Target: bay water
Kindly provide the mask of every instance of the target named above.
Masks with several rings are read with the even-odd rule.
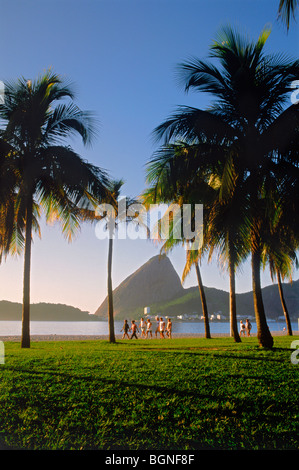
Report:
[[[31,321],[30,326],[30,335],[60,335],[71,336],[81,335],[88,336],[109,335],[108,322],[104,321]],[[204,324],[202,321],[198,322],[180,321],[173,321],[173,333],[182,334],[204,334]],[[21,321],[0,321],[0,336],[21,336]],[[229,322],[212,322],[211,320],[210,325],[211,334],[229,334],[230,330]],[[270,331],[284,333],[286,326],[285,321],[269,321],[268,324]],[[120,336],[123,322],[115,321],[115,334]],[[298,322],[292,322],[292,327],[294,332],[298,331],[299,327]],[[252,334],[256,334],[256,324],[252,321]],[[155,321],[153,321],[153,332],[155,329]]]

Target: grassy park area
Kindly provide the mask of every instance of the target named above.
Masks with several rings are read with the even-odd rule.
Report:
[[[104,340],[33,342],[30,349],[21,349],[18,342],[5,342],[5,364],[0,365],[0,443],[14,448],[29,449],[177,449],[181,450],[212,449],[298,449],[298,389],[299,365],[291,362],[291,343],[298,337],[276,337],[273,351],[258,348],[256,338],[246,338],[238,344],[230,338],[218,338],[212,339],[196,338],[165,340],[119,341],[113,345]]]

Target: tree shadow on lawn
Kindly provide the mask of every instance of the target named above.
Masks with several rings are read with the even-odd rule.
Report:
[[[114,346],[126,346],[130,345],[130,352],[136,352],[140,351],[145,352],[147,351],[152,352],[157,352],[161,351],[166,352],[172,352],[176,351],[181,352],[203,351],[220,352],[230,352],[234,355],[238,355],[238,358],[252,358],[252,356],[243,355],[246,354],[246,349],[242,350],[242,343],[238,343],[238,347],[236,342],[234,342],[228,346],[227,345],[211,346],[207,345],[203,346],[183,346],[175,345],[163,346],[164,341],[162,339],[160,347],[156,342],[156,346],[152,346],[149,344],[142,344],[143,339],[139,342],[134,340],[134,342],[125,340],[121,342],[118,341],[112,345]],[[261,353],[270,354],[274,354],[277,352],[289,352],[292,350],[288,347],[274,347],[270,349],[260,347],[258,344],[250,344],[250,349],[251,353],[257,354]],[[253,359],[264,360],[264,356],[258,357],[255,356]],[[107,341],[107,346],[112,344]],[[248,347],[248,343],[243,344]]]
[[[138,390],[151,391],[155,392],[167,398],[167,397],[176,395],[183,398],[189,397],[194,399],[215,401],[220,403],[224,400],[228,401],[229,395],[217,394],[213,389],[213,393],[199,393],[196,387],[192,389],[179,388],[166,385],[153,384],[123,380],[120,378],[112,379],[99,376],[95,377],[93,375],[79,374],[76,373],[72,374],[56,372],[51,370],[39,371],[35,371],[11,366],[10,369],[20,373],[28,374],[31,376],[46,376],[46,381],[51,375],[55,377],[61,378],[69,383],[73,380],[98,384],[99,388],[105,384],[114,386],[117,388],[129,388]],[[227,373],[224,378],[241,379],[246,380],[254,380],[262,382],[266,385],[270,385],[273,381],[262,375],[244,375],[240,373]],[[255,396],[252,403],[256,403],[256,397]],[[269,404],[273,404],[273,401],[269,400]],[[206,379],[209,379],[209,375],[207,375]],[[181,381],[179,385],[183,385]],[[268,403],[266,400],[264,404]]]
[[[273,402],[273,399],[263,396],[259,397],[255,395],[242,397],[224,393],[219,393],[219,388],[209,393],[202,393],[197,390],[195,385],[193,390],[164,385],[131,382],[127,380],[114,379],[82,374],[59,372],[51,370],[35,371],[25,368],[9,366],[9,368],[17,372],[40,377],[44,380],[49,380],[49,376],[60,378],[71,384],[72,380],[93,383],[95,388],[101,390],[106,385],[112,386],[117,391],[116,402],[123,394],[122,390],[129,389],[134,393],[136,391],[148,400],[149,406],[145,406],[142,419],[157,423],[158,416],[167,409],[163,422],[164,427],[176,428],[181,420],[184,419],[184,427],[189,429],[190,425],[204,426],[205,433],[212,433],[210,439],[214,436],[212,428],[214,421],[218,426],[219,420],[223,420],[223,425],[228,432],[236,428],[236,440],[240,439],[242,433],[251,431],[252,425],[256,433],[255,442],[259,441],[258,437],[265,439],[265,431],[267,427],[267,442],[270,447],[271,439],[282,439],[282,445],[286,444],[289,439],[294,439],[294,431],[286,428],[281,436],[275,436],[274,428],[281,425],[281,419],[294,416],[294,403],[290,401]],[[201,440],[196,438],[196,432],[194,428],[192,439],[186,441],[193,449],[202,448],[208,444]],[[244,377],[247,379],[264,381],[267,386],[268,380],[261,376],[252,375]],[[114,406],[108,389],[109,399],[107,403],[107,413],[112,412]],[[61,406],[60,400],[53,406],[52,413],[57,413]],[[228,374],[227,377],[244,379],[243,374]],[[211,448],[217,447],[216,440],[212,443]],[[180,413],[178,409],[178,402],[182,405]],[[1,448],[2,443],[0,439],[0,449],[6,448],[6,444]],[[192,409],[187,408],[192,402]],[[65,411],[63,406],[60,411]],[[179,386],[185,385],[180,382]],[[167,405],[168,400],[171,404]]]
[[[275,352],[287,352],[291,354],[292,350],[288,348],[274,348],[271,350],[263,350],[257,347],[250,355],[244,351],[237,349],[233,350],[233,351],[229,348],[224,348],[188,347],[159,348],[152,348],[142,347],[134,350],[130,350],[130,353],[134,354],[138,354],[139,352],[146,353],[146,352],[153,353],[157,353],[161,352],[166,353],[182,353],[183,355],[187,355],[209,357],[208,353],[211,352],[211,356],[214,359],[221,358],[242,360],[259,361],[265,361],[283,363],[287,360],[285,358],[277,357],[269,357],[271,353],[275,354]],[[260,353],[262,354],[260,356],[256,355]],[[263,356],[263,352],[265,353]]]

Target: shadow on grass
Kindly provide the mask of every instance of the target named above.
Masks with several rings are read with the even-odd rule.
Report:
[[[56,372],[51,370],[35,371],[19,367],[8,367],[6,368],[16,372],[27,374],[31,376],[35,376],[46,377],[47,381],[49,376],[60,378],[69,382],[73,380],[88,383],[95,383],[100,388],[106,385],[111,385],[118,389],[122,388],[140,391],[151,391],[164,399],[171,397],[177,396],[181,398],[191,398],[195,400],[206,400],[220,403],[229,399],[228,395],[218,394],[214,391],[212,393],[199,393],[195,384],[193,389],[187,388],[171,387],[167,385],[162,385],[127,381],[120,378],[113,379],[99,376],[95,377],[91,375],[81,374],[70,374],[63,372]],[[264,376],[260,375],[244,375],[240,373],[227,373],[225,378],[229,379],[246,380],[244,381],[254,380],[267,385],[271,384],[271,380]],[[269,404],[273,405],[273,402],[269,400]],[[266,399],[263,406],[268,403]],[[210,380],[209,375],[205,379]]]
[[[259,361],[267,361],[271,362],[284,363],[286,359],[285,358],[270,356],[276,352],[291,352],[290,348],[274,348],[271,350],[261,350],[258,346],[250,353],[246,354],[246,352],[239,349],[224,348],[210,347],[164,347],[152,347],[142,346],[135,349],[130,349],[130,354],[147,353],[147,352],[159,354],[160,352],[167,353],[180,353],[187,355],[208,357],[208,353],[211,352],[211,357],[214,359],[220,358],[243,360],[248,360],[252,362]],[[256,354],[253,357],[252,353]]]
[[[116,402],[124,390],[129,388],[133,393],[140,392],[140,396],[147,397],[147,403],[151,403],[150,407],[144,406],[142,418],[154,427],[159,425],[159,415],[164,412],[163,423],[163,429],[174,429],[182,425],[190,434],[190,439],[183,436],[178,447],[170,443],[162,448],[181,449],[184,444],[193,449],[206,449],[229,448],[228,444],[217,446],[217,436],[210,428],[222,421],[228,433],[234,431],[234,448],[241,448],[242,440],[241,434],[252,428],[256,432],[253,444],[258,445],[259,439],[265,439],[265,428],[270,429],[267,433],[267,442],[270,446],[271,439],[282,440],[281,446],[284,446],[294,438],[294,429],[284,429],[283,436],[275,436],[273,429],[277,426],[281,426],[282,416],[294,416],[294,402],[284,400],[275,403],[272,398],[261,396],[233,397],[215,390],[209,393],[200,393],[196,388],[195,383],[193,389],[177,388],[185,384],[178,383],[178,387],[164,385],[132,382],[128,380],[105,378],[84,374],[61,372],[52,370],[36,371],[27,368],[7,366],[11,371],[43,378],[51,376],[61,378],[69,383],[76,381],[95,384],[95,390],[110,385],[107,389],[108,396],[105,405],[108,415],[113,416],[114,403],[109,394],[111,390],[117,390]],[[55,416],[59,411],[65,412],[62,395],[59,400],[51,405],[51,411]],[[139,421],[130,426],[127,424],[124,431],[126,435],[125,441],[128,442],[130,436],[134,437]],[[115,449],[129,449],[129,444],[123,446],[112,440],[107,442],[104,448]],[[245,378],[259,381],[265,378],[253,374]],[[244,379],[242,374],[230,374],[226,376],[230,378]],[[159,441],[153,443],[155,448],[159,450]],[[165,403],[170,399],[174,399],[168,407]],[[205,436],[209,436],[210,444],[205,441]],[[240,422],[245,430],[239,431]],[[203,433],[201,438],[196,435],[200,433]],[[197,432],[194,426],[201,428]],[[1,447],[2,443],[0,439],[0,449],[7,448]],[[190,433],[191,424],[194,430]],[[250,428],[246,426],[250,420]],[[115,432],[114,426],[110,432]],[[193,406],[189,409],[190,402]],[[183,418],[185,424],[181,424]],[[166,442],[164,435],[164,446]],[[146,443],[144,448],[148,448]]]

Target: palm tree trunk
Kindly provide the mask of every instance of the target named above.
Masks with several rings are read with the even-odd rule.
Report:
[[[289,315],[285,300],[282,286],[280,273],[278,269],[276,271],[278,283],[278,287],[281,301],[282,306],[286,322],[287,327],[287,331],[288,335],[292,336],[292,329]]]
[[[203,285],[200,271],[198,263],[195,263],[195,266],[198,283],[199,290],[201,299],[203,315],[204,316],[205,334],[205,338],[211,339],[210,330],[208,315],[208,311],[207,307],[206,298]]]
[[[113,242],[113,238],[111,235],[109,238],[108,259],[108,314],[109,336],[109,340],[112,344],[116,342],[115,338],[114,323],[113,299],[112,277],[112,264]]]
[[[231,257],[230,255],[229,264],[229,269],[230,291],[229,297],[230,319],[230,336],[234,338],[235,342],[241,342],[241,339],[239,335],[237,323],[236,299],[235,284],[235,268],[232,255]]]
[[[28,201],[26,210],[25,235],[25,243],[24,262],[23,285],[23,294],[22,317],[22,329],[21,344],[21,348],[30,348],[30,277],[31,255],[32,231],[32,213],[33,205],[32,196],[30,196]]]
[[[252,249],[252,258],[251,262],[252,266],[252,277],[253,295],[255,315],[257,327],[257,336],[260,346],[267,348],[273,348],[273,339],[267,324],[262,296],[261,284],[260,277],[260,272],[261,256],[259,251],[255,249]]]

